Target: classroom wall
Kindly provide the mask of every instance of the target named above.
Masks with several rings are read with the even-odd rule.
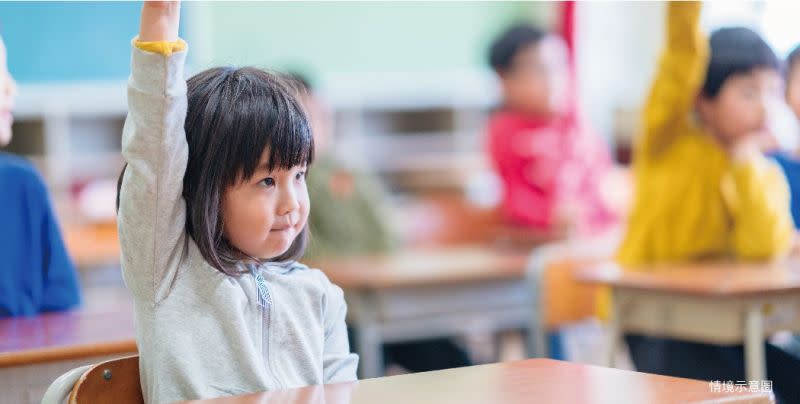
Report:
[[[10,72],[19,83],[112,80],[125,79],[129,71],[130,50],[127,45],[138,30],[140,2],[0,2],[0,30],[7,47]]]
[[[192,50],[196,69],[221,64],[252,64],[280,69],[299,69],[315,74],[347,72],[435,72],[471,69],[486,69],[486,47],[493,36],[512,22],[520,20],[537,21],[547,18],[547,3],[477,2],[311,2],[298,3],[278,2],[253,3],[236,2],[186,3],[185,12],[189,15],[188,36],[193,39]]]
[[[635,122],[617,122],[629,118],[636,119],[636,114],[649,88],[663,41],[664,19],[664,5],[660,2],[614,2],[580,2],[576,10],[577,68],[582,111],[585,117],[597,131],[612,138],[618,125],[635,125]],[[635,116],[620,116],[618,111],[632,111]]]
[[[513,21],[526,20],[548,25],[553,15],[553,3],[491,2],[301,2],[189,2],[184,4],[183,34],[191,43],[190,72],[218,64],[253,64],[265,67],[299,70],[315,77],[325,76],[335,79],[346,73],[351,77],[363,74],[398,72],[411,73],[414,81],[425,82],[424,76],[445,77],[455,72],[480,71],[484,74],[466,77],[490,77],[485,61],[486,47],[493,36]],[[9,68],[20,84],[124,80],[128,73],[129,51],[126,45],[138,29],[139,2],[0,2],[0,28],[9,52]],[[584,112],[590,123],[601,133],[611,136],[617,123],[616,109],[633,110],[641,104],[651,79],[663,35],[663,5],[659,2],[612,2],[580,2],[577,11],[579,77]],[[757,27],[765,19],[764,33],[782,55],[793,47],[797,24],[788,23],[777,17],[793,14],[800,6],[790,3],[758,3],[736,1],[709,4],[703,14],[706,28],[733,23]]]
[[[190,63],[198,69],[220,64],[252,64],[279,69],[302,68],[315,72],[443,71],[457,69],[485,68],[485,49],[491,37],[511,22],[522,20],[544,22],[549,6],[545,3],[486,2],[407,3],[391,2],[300,2],[187,2],[183,6],[184,33],[192,46]],[[138,30],[139,2],[0,2],[0,28],[10,55],[10,69],[19,83],[125,79],[129,67],[129,50],[125,46]]]

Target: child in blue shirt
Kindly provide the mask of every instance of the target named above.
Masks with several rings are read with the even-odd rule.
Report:
[[[800,228],[800,154],[796,151],[777,151],[770,154],[783,169],[789,185],[791,196],[791,211],[794,223],[796,228]],[[789,106],[796,117],[800,118],[800,46],[798,46],[788,56],[786,62],[786,101]]]
[[[80,296],[75,269],[67,255],[43,181],[33,167],[25,159],[0,152],[0,243],[0,317],[34,315],[40,312],[63,310],[80,304]],[[10,143],[13,105],[16,90],[15,83],[7,69],[5,45],[0,37],[0,148]]]

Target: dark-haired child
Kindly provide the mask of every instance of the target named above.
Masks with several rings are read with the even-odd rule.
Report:
[[[773,258],[786,251],[791,241],[793,230],[788,206],[789,198],[785,179],[778,166],[762,155],[759,144],[767,129],[767,109],[771,101],[779,98],[780,90],[779,61],[768,45],[754,32],[745,28],[722,28],[707,39],[699,27],[700,5],[694,2],[670,3],[668,11],[667,43],[643,115],[641,133],[636,141],[634,159],[635,199],[628,230],[619,254],[620,261],[626,264],[642,264],[683,261],[717,257],[756,260]]]
[[[314,171],[310,172],[307,181],[309,196],[316,206],[309,214],[311,236],[307,256],[319,260],[336,256],[388,254],[396,250],[398,235],[389,221],[389,216],[383,209],[387,203],[388,195],[378,178],[362,170],[354,170],[335,157],[333,150],[334,135],[331,131],[327,110],[304,77],[294,73],[293,77],[299,84],[301,92],[300,97],[312,123],[315,152]],[[411,372],[424,372],[473,365],[467,352],[454,341],[448,338],[433,338],[424,340],[385,344],[383,350],[386,365],[396,364]],[[359,337],[350,332],[351,342]]]
[[[642,127],[634,150],[635,199],[626,234],[617,259],[628,270],[658,270],[660,264],[685,262],[708,259],[769,260],[784,254],[790,246],[794,231],[790,215],[788,187],[780,168],[762,154],[759,144],[766,131],[766,109],[780,94],[779,62],[772,50],[757,33],[745,28],[722,28],[707,38],[700,29],[701,4],[697,2],[670,2],[667,9],[666,43],[649,96],[643,111]],[[638,371],[706,380],[745,380],[742,345],[724,346],[632,334],[625,337]],[[766,344],[767,379],[771,379],[777,396],[786,402],[799,402],[800,396],[796,376],[800,371],[800,360],[772,344]]]
[[[563,38],[526,24],[513,26],[498,37],[490,48],[489,62],[500,78],[504,104],[491,116],[488,127],[488,151],[503,185],[502,210],[510,224],[562,237],[568,230],[586,234],[603,230],[616,221],[616,215],[601,193],[601,185],[612,167],[607,145],[597,134],[587,128],[579,119],[575,92],[573,50],[574,2],[565,2],[561,5]]]
[[[778,151],[770,153],[777,163],[782,167],[787,178],[791,195],[791,210],[795,228],[800,228],[800,156],[797,149],[791,151]],[[785,93],[786,101],[795,116],[800,120],[800,45],[788,55],[786,62],[786,91]]]
[[[306,224],[310,206],[305,182],[306,172],[313,159],[313,141],[308,120],[294,92],[281,76],[250,68],[213,68],[183,80],[186,44],[178,39],[179,3],[146,2],[142,9],[140,33],[134,45],[128,91],[129,109],[121,144],[127,165],[121,182],[118,217],[124,281],[134,296],[142,391],[146,402],[169,402],[356,380],[357,357],[350,352],[345,321],[346,306],[341,289],[331,283],[323,273],[296,262],[306,245]]]
[[[24,158],[0,152],[0,252],[0,318],[10,316],[29,316],[44,312],[63,310],[80,305],[80,291],[75,267],[67,254],[44,181],[32,165]],[[16,84],[7,68],[5,43],[0,37],[0,147],[4,147],[11,141],[14,103],[16,92]]]

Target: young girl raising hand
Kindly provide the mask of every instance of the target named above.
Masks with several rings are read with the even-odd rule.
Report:
[[[345,322],[346,307],[341,289],[331,283],[324,274],[296,262],[305,249],[307,234],[306,223],[310,207],[305,181],[306,172],[313,159],[313,143],[307,118],[292,90],[279,76],[252,68],[213,67],[186,80],[182,77],[188,45],[177,37],[181,4],[174,2],[144,2],[139,37],[134,40],[128,92],[129,110],[124,129],[122,147],[127,165],[120,182],[118,228],[122,247],[122,270],[127,287],[134,293],[142,389],[147,403],[204,398],[356,379],[357,356],[350,353]]]

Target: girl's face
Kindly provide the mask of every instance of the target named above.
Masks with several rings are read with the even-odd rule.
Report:
[[[15,94],[16,94],[16,85],[7,68],[6,53],[5,45],[0,37],[0,147],[4,146],[10,142],[11,138],[11,126],[13,122],[13,118],[12,114]]]
[[[275,168],[271,173],[267,168],[267,160],[269,155],[266,151],[262,155],[260,166],[251,178],[228,188],[224,194],[222,206],[223,234],[231,245],[250,257],[262,259],[269,259],[280,255],[287,251],[306,224],[310,207],[309,199],[305,181],[305,166],[295,166],[290,169]]]

